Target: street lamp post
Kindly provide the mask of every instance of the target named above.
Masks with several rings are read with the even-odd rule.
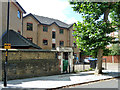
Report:
[[[7,87],[7,68],[6,70],[7,66],[8,56],[8,48],[6,48],[6,59],[4,65],[4,87]],[[9,28],[9,11],[10,1],[8,0],[8,4],[7,17],[7,45],[9,42],[9,30],[8,32]]]

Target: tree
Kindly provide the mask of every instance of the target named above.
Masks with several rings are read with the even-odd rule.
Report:
[[[110,17],[112,18],[111,22],[112,22],[114,27],[118,30],[118,37],[116,39],[120,41],[120,10],[119,12],[120,4],[118,3],[116,3],[115,8],[112,8],[113,10],[114,11],[110,13]],[[112,50],[111,55],[120,55],[120,44],[118,43],[115,44],[114,43],[110,49]]]
[[[119,44],[113,44],[110,48],[111,52],[110,55],[120,55],[120,49]]]
[[[82,14],[83,19],[83,23],[79,22],[78,23],[74,25],[76,31],[74,32],[76,40],[77,46],[82,50],[87,52],[89,51],[91,52],[93,56],[97,56],[98,60],[97,62],[97,66],[95,72],[97,74],[101,74],[102,72],[102,57],[105,50],[106,52],[106,46],[110,44],[112,41],[112,44],[115,38],[109,36],[110,33],[116,31],[116,29],[111,26],[113,25],[108,19],[109,13],[114,12],[116,12],[119,7],[120,3],[118,2],[78,2],[74,1],[73,3],[71,0],[70,4],[73,5],[73,10],[81,14]],[[120,16],[118,15],[120,14],[116,13],[117,16]],[[103,19],[102,17],[103,15]],[[115,8],[117,9],[114,9]],[[115,16],[115,13],[114,14]],[[114,23],[115,25],[115,22]]]

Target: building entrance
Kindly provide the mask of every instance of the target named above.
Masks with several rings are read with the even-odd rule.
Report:
[[[68,73],[68,52],[64,52],[63,55],[63,73]]]

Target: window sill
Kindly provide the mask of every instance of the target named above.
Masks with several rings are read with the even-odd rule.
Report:
[[[32,30],[25,30],[28,31],[34,31]]]

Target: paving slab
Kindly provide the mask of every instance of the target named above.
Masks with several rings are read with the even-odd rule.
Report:
[[[12,80],[8,81],[8,84],[6,88],[42,88],[47,89],[56,88],[72,85],[78,84],[82,83],[81,84],[89,82],[101,80],[108,79],[120,76],[120,72],[117,71],[119,70],[103,70],[104,74],[100,75],[94,75],[94,71],[84,72],[82,72],[74,74],[67,74],[59,75],[49,76],[39,77],[26,79]],[[2,83],[1,87],[4,88],[5,88]]]

